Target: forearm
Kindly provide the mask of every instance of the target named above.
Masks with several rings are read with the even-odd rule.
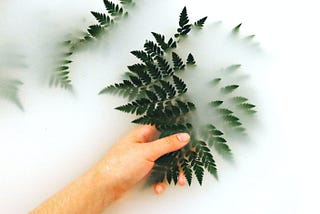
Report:
[[[90,213],[90,214],[99,213],[107,206],[113,202],[116,198],[116,194],[112,183],[109,182],[112,180],[106,179],[105,175],[101,173],[101,170],[96,166],[74,181],[52,197],[46,201],[37,208],[30,213],[35,214],[55,213],[64,214],[77,213],[81,214]]]

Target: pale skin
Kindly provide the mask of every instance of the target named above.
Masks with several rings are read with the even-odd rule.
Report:
[[[138,183],[146,177],[154,165],[155,160],[167,153],[175,151],[182,148],[189,142],[190,138],[189,134],[185,133],[181,133],[155,140],[154,140],[158,133],[154,126],[140,126],[130,132],[116,143],[97,164],[90,169],[81,176],[68,185],[32,211],[29,213],[36,214],[55,214],[53,213],[66,214],[74,213],[81,214],[91,214],[100,213]],[[159,183],[154,186],[155,193],[159,194],[163,192],[165,188],[165,183]],[[180,185],[183,185],[187,182],[182,172],[177,180]]]

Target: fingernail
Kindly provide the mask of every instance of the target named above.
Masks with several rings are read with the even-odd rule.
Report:
[[[160,183],[162,182],[155,184],[154,188],[154,192],[157,194],[160,194],[164,192],[165,191],[165,187],[164,183]]]
[[[185,133],[180,133],[176,135],[178,136],[177,137],[180,142],[184,143],[188,142],[190,138],[189,134]]]

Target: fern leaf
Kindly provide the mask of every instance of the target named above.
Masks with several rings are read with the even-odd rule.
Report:
[[[206,20],[207,20],[207,16],[205,17],[204,17],[195,22],[194,25],[195,26],[199,28],[202,28],[203,27]]]
[[[240,86],[238,85],[228,85],[228,86],[221,88],[221,92],[224,94],[228,94],[232,92]]]
[[[158,44],[162,49],[162,50],[166,52],[167,51],[170,49],[176,48],[177,46],[176,42],[171,38],[170,38],[166,44],[165,40],[165,36],[160,34],[158,34],[154,32],[152,32],[152,34],[156,40],[156,41]]]
[[[194,159],[192,163],[192,166],[197,179],[200,185],[202,185],[203,178],[204,174],[204,171],[202,162],[196,159]]]
[[[221,106],[220,105],[224,102],[220,100],[218,100],[210,102],[210,106],[215,107]]]
[[[110,15],[115,17],[123,15],[124,12],[122,7],[118,5],[113,3],[113,2],[108,0],[104,0],[104,2],[106,9]]]
[[[167,95],[166,91],[159,86],[158,85],[154,85],[153,87],[157,95],[160,99],[160,100],[164,101],[162,100],[166,100],[167,96]]]
[[[186,85],[183,80],[174,75],[173,78],[174,84],[178,92],[178,94],[183,94],[187,92],[187,88]]]
[[[183,159],[182,163],[181,161],[181,167],[186,178],[189,186],[191,185],[192,179],[192,171],[191,167],[186,159]]]
[[[121,4],[125,6],[132,5],[133,4],[133,0],[120,0],[120,4]]]
[[[148,73],[148,72],[142,70],[138,70],[136,73],[139,78],[143,83],[143,85],[146,85],[150,83],[152,79],[151,78],[149,74]]]
[[[111,19],[110,18],[109,16],[106,16],[106,14],[96,12],[92,11],[91,12],[91,13],[99,23],[101,25],[105,25],[110,24]]]
[[[179,25],[181,28],[188,24],[189,22],[189,20],[186,7],[185,6],[180,14]]]
[[[190,52],[187,58],[187,65],[192,65],[196,64],[195,60],[192,54]]]
[[[21,81],[12,79],[0,79],[0,97],[8,100],[14,104],[21,110],[23,111],[23,107],[18,95],[19,89],[20,86],[24,84]]]
[[[161,71],[163,77],[164,76],[171,76],[173,73],[173,71],[168,61],[162,57],[161,56],[157,56],[156,59],[158,63],[158,65]]]
[[[199,153],[199,157],[200,157],[204,166],[208,171],[211,174],[215,177],[217,178],[217,170],[216,166],[215,161],[213,158],[212,153],[211,155],[210,150],[204,141],[197,141],[197,144],[196,149]]]
[[[233,113],[231,110],[224,108],[220,108],[216,109],[217,112],[222,115],[229,115]]]
[[[243,109],[247,110],[251,109],[255,107],[255,105],[248,103],[242,103],[238,105],[241,109]]]
[[[157,95],[153,92],[149,90],[146,90],[146,94],[149,99],[153,101],[157,101],[158,99]]]
[[[146,63],[146,64],[151,62],[153,61],[151,56],[147,53],[145,51],[139,50],[141,51],[135,50],[137,51],[131,51],[131,55],[132,54],[142,61],[142,62]]]
[[[132,72],[137,73],[141,71],[145,71],[146,70],[146,66],[144,64],[136,63],[138,64],[134,64],[130,66],[127,66],[128,69]]]
[[[176,94],[176,91],[174,86],[170,83],[166,81],[162,80],[161,79],[160,83],[162,87],[166,92],[169,99],[173,98]]]
[[[162,78],[161,72],[158,67],[154,64],[153,63],[149,63],[145,66],[147,66],[147,70],[149,74],[152,78],[154,80],[158,80]]]
[[[236,64],[232,65],[226,68],[226,71],[231,72],[235,71],[241,67],[241,64]]]
[[[232,33],[234,34],[238,34],[240,30],[240,26],[241,28],[242,23],[239,24],[235,27],[232,29]]]
[[[180,28],[177,29],[178,34],[175,34],[175,37],[184,36],[188,34],[191,30],[191,26],[193,25],[187,23],[189,23],[189,20],[186,7],[185,6],[180,14],[179,24]]]
[[[214,86],[218,85],[221,81],[223,79],[219,78],[214,78],[211,82]]]
[[[185,68],[185,66],[181,58],[174,52],[172,52],[172,59],[174,66],[174,70],[181,70]]]
[[[238,104],[243,103],[247,101],[248,101],[248,99],[244,97],[240,96],[235,96],[237,97],[233,97],[231,100],[232,102]]]
[[[92,37],[97,38],[104,32],[104,28],[100,25],[91,25],[90,27],[89,25],[88,32]]]
[[[141,79],[140,80],[137,76],[131,75],[129,77],[130,80],[133,84],[134,85],[138,87],[143,86],[143,83]]]
[[[163,55],[163,51],[161,49],[158,45],[151,41],[146,41],[146,43],[144,45],[145,50],[149,55],[153,57],[157,56],[161,56]]]
[[[133,95],[131,94],[136,94],[136,91],[134,90],[138,89],[133,85],[133,83],[127,80],[125,80],[121,83],[120,83],[108,86],[103,89],[99,92],[99,95],[104,94],[117,94],[124,97],[129,97]]]
[[[225,143],[219,142],[221,143],[217,142],[213,144],[216,151],[222,156],[227,159],[231,159],[232,158],[232,154],[231,150],[227,144]]]

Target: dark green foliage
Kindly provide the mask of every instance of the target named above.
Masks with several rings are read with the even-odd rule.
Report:
[[[220,100],[215,100],[217,101],[213,101],[209,104],[213,107],[217,107],[219,106],[224,102]]]
[[[153,61],[153,60],[151,56],[146,52],[141,50],[137,50],[135,51],[131,51],[131,55],[132,54],[138,58],[139,59],[146,64],[154,62]]]
[[[108,0],[104,0],[104,2],[106,9],[110,15],[115,17],[120,16],[124,14],[124,11],[122,7],[117,4],[113,3],[113,2]]]
[[[201,160],[201,162],[203,165],[208,171],[211,174],[217,178],[217,170],[215,162],[209,148],[208,148],[207,144],[203,141],[198,141],[196,144],[196,150],[198,153],[198,155]],[[200,182],[199,178],[198,178],[200,184],[202,183],[202,179]]]
[[[244,97],[240,96],[235,96],[237,97],[233,97],[232,100],[231,98],[232,102],[237,103],[242,103],[248,101],[248,99]]]
[[[232,65],[226,68],[226,71],[231,72],[235,71],[241,67],[241,64],[236,64]]]
[[[104,28],[100,25],[91,25],[90,27],[89,25],[88,32],[93,38],[97,38],[104,32]]]
[[[232,157],[231,149],[229,147],[226,143],[227,142],[225,138],[223,137],[224,133],[216,128],[215,126],[209,125],[204,129],[203,133],[203,137],[207,140],[208,140],[209,144],[210,147],[214,146],[215,150],[226,159],[231,159]]]
[[[192,180],[192,170],[190,165],[187,159],[182,159],[180,163],[181,167],[186,178],[189,185],[190,187]]]
[[[202,184],[205,170],[218,179],[216,163],[210,149],[211,147],[219,154],[228,159],[232,158],[231,150],[227,144],[227,137],[225,129],[218,129],[215,125],[209,124],[203,128],[193,127],[192,121],[197,121],[196,104],[189,98],[187,85],[181,77],[182,72],[189,72],[188,69],[184,69],[186,65],[193,65],[196,63],[193,55],[189,53],[185,64],[181,57],[174,51],[168,51],[177,48],[178,40],[176,41],[171,38],[166,42],[164,35],[153,32],[152,33],[156,41],[146,41],[144,44],[144,50],[137,50],[130,52],[141,62],[128,66],[129,72],[128,78],[122,82],[107,87],[99,93],[112,93],[121,95],[129,98],[130,102],[115,109],[128,113],[137,115],[138,117],[132,121],[133,123],[155,125],[157,129],[161,132],[160,137],[165,137],[174,134],[184,132],[190,133],[191,138],[191,142],[181,150],[164,155],[155,161],[155,165],[148,180],[150,184],[165,181],[176,184],[180,172],[184,173],[190,186],[194,177]],[[240,118],[236,116],[235,110],[224,107],[225,103],[231,103],[240,111],[244,111],[250,115],[253,111],[254,105],[247,103],[248,99],[240,96],[235,96],[233,92],[240,86],[233,84],[213,88],[219,91],[221,95],[228,96],[233,95],[227,101],[222,98],[212,101],[209,105],[214,112],[214,117],[212,122],[222,122],[221,126],[230,128],[235,132],[244,132]],[[174,35],[177,37],[187,35],[191,28],[186,8],[184,8],[180,15],[178,34]],[[223,70],[231,73],[236,70],[241,66],[238,64],[234,64]],[[206,16],[193,24],[201,29],[206,20]],[[223,78],[216,77],[212,82],[214,86],[218,86]]]
[[[21,81],[13,79],[1,78],[0,79],[0,98],[3,98],[8,100],[14,104],[21,110],[23,110],[23,107],[20,100],[18,95],[19,87],[23,84]]]
[[[172,52],[172,59],[174,66],[174,70],[181,70],[185,68],[185,65],[180,57],[174,52]]]
[[[192,54],[190,52],[187,58],[187,65],[192,65],[196,64],[196,63]]]
[[[162,56],[163,54],[163,52],[159,46],[152,41],[148,41],[144,44],[144,48],[147,53],[151,56],[154,57],[158,55]]]
[[[108,30],[112,27],[114,23],[122,17],[128,13],[119,5],[112,2],[108,0],[104,0],[104,3],[107,14],[93,11],[90,12],[94,17],[98,23],[91,25],[87,28],[87,32],[83,37],[79,38],[77,37],[73,39],[67,41],[62,43],[63,49],[61,57],[62,59],[57,60],[58,62],[54,72],[51,76],[50,81],[50,85],[59,86],[68,89],[72,89],[72,86],[70,76],[70,66],[66,68],[65,64],[69,64],[73,62],[70,58],[71,55],[89,42],[97,40],[104,36]],[[133,0],[121,0],[119,4],[126,6],[133,4]]]
[[[152,34],[156,40],[156,41],[160,47],[161,47],[163,51],[168,51],[166,50],[172,49],[177,47],[176,41],[175,41],[171,38],[167,41],[169,42],[165,42],[165,36],[160,34],[158,34],[154,32],[152,32]]]
[[[161,71],[163,76],[169,76],[173,75],[173,70],[170,65],[168,61],[164,58],[163,57],[158,55],[156,58],[156,59],[158,63],[158,65]]]
[[[239,24],[235,27],[232,29],[232,33],[234,34],[238,34],[240,30],[240,26],[241,28],[242,23]]]
[[[107,25],[112,24],[112,19],[108,16],[105,14],[92,11],[91,12],[93,16],[94,16],[101,26],[103,26]]]
[[[176,76],[173,76],[173,80],[178,93],[178,94],[182,94],[187,92],[187,88],[185,82],[184,84],[183,80]]]
[[[120,0],[120,4],[125,6],[132,5],[133,4],[133,0]]]
[[[236,85],[229,85],[227,86],[226,86],[222,88],[221,87],[221,92],[225,94],[231,93],[232,92],[238,88],[240,86]]]
[[[202,28],[203,27],[205,22],[207,18],[207,17],[208,16],[204,17],[195,22],[194,25],[195,26],[199,28]]]
[[[189,24],[189,20],[186,7],[185,6],[180,14],[179,25],[179,29],[178,27],[177,32],[179,33],[175,34],[175,37],[184,36],[188,34],[191,30],[191,26],[193,25]]]

